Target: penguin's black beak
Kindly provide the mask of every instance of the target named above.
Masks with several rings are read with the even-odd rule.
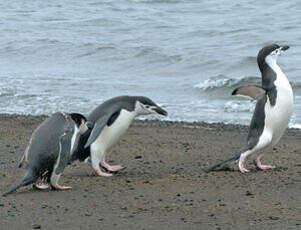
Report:
[[[281,51],[285,51],[289,49],[290,47],[286,45],[281,47]]]
[[[166,116],[168,115],[167,111],[166,111],[160,107],[158,106],[153,109],[156,113],[157,113],[161,115]]]

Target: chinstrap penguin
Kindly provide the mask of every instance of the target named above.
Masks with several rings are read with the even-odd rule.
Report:
[[[125,167],[118,165],[109,165],[105,160],[105,155],[116,143],[129,127],[135,117],[142,115],[155,114],[159,114],[164,116],[168,115],[166,111],[154,103],[153,101],[146,97],[140,96],[120,96],[118,97],[112,98],[104,102],[91,112],[87,118],[88,120],[88,124],[93,127],[82,136],[78,148],[74,154],[74,158],[81,158],[81,160],[89,161],[90,159],[93,168],[99,176],[112,176],[112,172],[117,172]],[[104,168],[107,172],[102,171],[100,167]]]
[[[253,115],[249,129],[246,144],[236,155],[229,159],[208,168],[207,171],[211,171],[228,163],[239,159],[238,168],[243,173],[250,171],[244,167],[244,162],[249,155],[254,154],[257,156],[254,160],[255,165],[260,169],[264,170],[274,168],[276,166],[264,165],[260,161],[263,154],[259,154],[260,151],[268,147],[272,147],[276,145],[282,136],[287,127],[291,117],[293,108],[293,93],[292,88],[287,78],[280,68],[277,63],[277,58],[281,53],[289,48],[289,46],[281,46],[275,44],[264,47],[260,50],[257,57],[257,61],[262,77],[262,86],[243,86],[238,88],[233,91],[233,95],[239,94],[249,96],[257,100],[256,106]]]
[[[26,149],[19,164],[19,167],[26,163],[26,173],[22,180],[17,184],[9,189],[3,196],[5,196],[13,192],[19,188],[30,184],[34,184],[34,187],[38,189],[47,189],[49,182],[53,189],[62,190],[72,189],[71,187],[58,185],[58,181],[66,165],[70,163],[71,156],[78,143],[80,135],[84,133],[88,130],[86,123],[86,119],[83,115],[75,113],[68,114],[66,113],[56,112],[40,124],[33,133]],[[43,182],[48,183],[40,185],[36,183],[40,177]]]

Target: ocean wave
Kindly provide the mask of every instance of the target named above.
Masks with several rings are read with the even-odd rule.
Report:
[[[244,85],[261,85],[261,78],[259,77],[255,77],[249,76],[251,77],[235,78],[230,78],[223,75],[217,75],[219,76],[212,77],[201,82],[195,85],[194,84],[194,88],[200,89],[205,91],[222,89],[226,89],[235,88]],[[292,81],[290,82],[294,90],[296,90],[301,89],[301,82],[294,82]]]
[[[204,90],[204,91],[217,89],[222,88],[232,88],[237,87],[243,85],[251,84],[252,85],[260,85],[261,83],[261,79],[258,77],[245,77],[240,79],[234,78],[229,78],[223,75],[217,75],[219,76],[212,77],[201,82],[194,86],[194,88],[196,88]]]
[[[227,112],[253,112],[255,107],[256,101],[254,100],[249,102],[243,101],[229,101],[225,103],[224,107],[224,111]]]
[[[293,124],[289,124],[289,128],[301,129],[301,124],[295,123],[297,124],[291,123]]]
[[[128,1],[139,3],[149,3],[147,4],[152,3],[179,3],[182,1],[178,0],[130,0]]]

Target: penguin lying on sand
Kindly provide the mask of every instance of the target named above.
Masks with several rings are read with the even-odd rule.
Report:
[[[86,119],[83,115],[75,113],[68,114],[59,112],[58,111],[41,123],[33,133],[19,165],[20,168],[24,164],[26,164],[26,172],[24,178],[16,185],[10,188],[3,196],[8,195],[20,187],[35,183],[40,178],[44,181],[50,184],[53,189],[62,190],[72,189],[71,187],[58,185],[59,178],[65,167],[70,161],[72,154],[78,143],[80,135],[87,131]],[[44,189],[48,188],[48,185],[43,185],[33,184],[38,189]]]

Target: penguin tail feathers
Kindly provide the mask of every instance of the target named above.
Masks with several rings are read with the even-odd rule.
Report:
[[[214,165],[209,167],[210,168],[205,169],[204,171],[208,173],[208,172],[213,171],[217,168],[224,166],[226,164],[236,160],[239,159],[240,155],[241,155],[242,151],[238,152],[237,154],[230,158]]]
[[[8,191],[3,194],[2,195],[2,196],[6,196],[10,194],[19,188],[33,183],[37,180],[36,179],[32,174],[32,173],[27,171],[25,175],[21,181],[17,184],[11,187]]]

